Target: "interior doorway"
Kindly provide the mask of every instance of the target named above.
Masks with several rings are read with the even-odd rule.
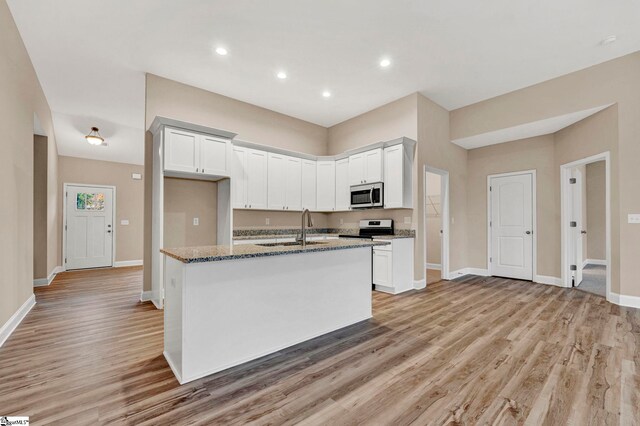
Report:
[[[579,289],[604,296],[609,300],[611,296],[611,272],[610,268],[611,256],[610,167],[610,153],[607,152],[566,164],[561,166],[561,198],[562,270],[562,282],[565,287],[575,287]]]
[[[111,186],[71,184],[64,184],[63,234],[64,264],[65,270],[107,267],[112,267],[115,256],[115,229],[114,225],[115,203],[115,187]]]
[[[444,279],[449,279],[449,175],[447,171],[431,167],[425,165],[424,174],[424,227],[425,231],[424,246],[425,259],[424,260],[426,281],[427,285]]]
[[[578,165],[570,169],[569,187],[571,192],[570,217],[570,237],[569,242],[572,265],[569,269],[573,271],[572,285],[578,289],[606,297],[606,220],[605,216],[606,208],[606,180],[605,175],[606,163],[603,159],[592,163]]]
[[[488,262],[490,275],[532,281],[535,275],[536,263],[536,235],[535,231],[536,217],[536,170],[525,171],[492,175],[488,175],[488,225]]]

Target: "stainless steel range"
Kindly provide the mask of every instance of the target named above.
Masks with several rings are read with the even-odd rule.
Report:
[[[347,238],[356,238],[371,239],[375,236],[394,235],[394,221],[391,219],[373,219],[369,220],[360,220],[359,225],[359,233],[356,235],[339,235],[340,237]]]

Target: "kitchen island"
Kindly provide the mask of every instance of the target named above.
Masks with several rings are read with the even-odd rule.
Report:
[[[264,245],[250,244],[239,246],[213,246],[165,249],[161,250],[165,255],[164,355],[180,383],[185,383],[280,350],[372,317],[371,297],[372,277],[372,247],[386,243],[366,240],[339,240],[307,243],[306,247],[289,243]]]

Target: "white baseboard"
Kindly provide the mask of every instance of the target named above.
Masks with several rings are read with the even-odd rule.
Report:
[[[549,276],[536,275],[533,280],[534,282],[543,284],[552,285],[560,287],[564,287],[563,283],[561,278]]]
[[[462,269],[451,271],[449,275],[451,280],[459,277],[467,275],[490,276],[490,272],[486,269],[478,268],[462,268]]]
[[[12,333],[33,307],[36,303],[34,294],[32,294],[24,303],[9,319],[0,329],[0,347],[2,346]]]
[[[606,266],[607,263],[606,260],[598,259],[586,259],[584,262],[584,266],[589,265],[587,264],[594,265],[599,265]]]
[[[129,260],[125,261],[118,261],[114,262],[114,267],[116,268],[123,267],[138,266],[142,266],[143,264],[143,260]]]
[[[142,291],[140,297],[140,301],[143,302],[152,301],[153,297],[153,292],[151,291]]]
[[[636,308],[640,309],[640,297],[636,296],[623,295],[611,292],[610,295],[609,301],[615,304],[622,306]]]
[[[60,266],[56,266],[47,278],[43,278],[35,279],[33,281],[33,286],[36,287],[46,286],[50,285],[53,280],[57,274],[64,271],[64,269]]]
[[[416,289],[417,290],[426,288],[426,278],[424,279],[418,280],[414,280],[413,285],[414,289]]]
[[[440,270],[441,270],[441,264],[429,263],[426,264],[427,269]]]

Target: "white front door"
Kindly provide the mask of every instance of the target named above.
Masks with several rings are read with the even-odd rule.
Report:
[[[582,213],[583,193],[583,175],[580,169],[576,168],[572,172],[575,182],[570,185],[572,193],[571,223],[571,227],[573,238],[573,248],[574,258],[572,264],[576,265],[574,286],[578,286],[583,281],[583,255],[584,233],[584,229]]]
[[[490,271],[491,275],[527,280],[533,280],[533,227],[532,174],[526,174],[497,177],[492,177],[490,181],[490,218],[490,236],[491,240]]]
[[[65,197],[66,206],[65,229],[66,236],[65,269],[81,269],[113,266],[113,189],[104,187],[80,186],[68,185]]]

